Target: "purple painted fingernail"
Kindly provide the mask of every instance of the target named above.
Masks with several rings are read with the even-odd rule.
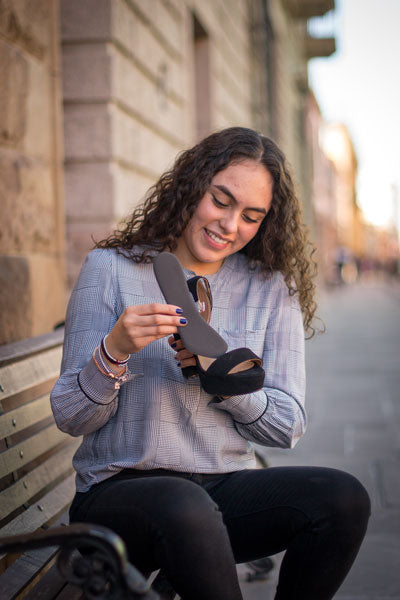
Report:
[[[180,321],[181,324],[185,324],[187,323],[187,319],[183,318],[181,318]]]
[[[177,314],[181,314],[183,313],[183,309],[179,308],[177,308],[176,311]]]
[[[181,365],[181,363],[179,362],[177,362],[177,366],[180,367]]]
[[[178,345],[176,343],[172,343],[171,346],[173,348],[174,348]]]

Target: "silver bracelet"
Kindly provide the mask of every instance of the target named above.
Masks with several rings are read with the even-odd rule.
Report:
[[[112,373],[116,375],[116,376],[120,375],[120,370],[115,370],[117,369],[112,366],[111,366],[109,362],[104,359],[103,353],[100,348],[100,346],[97,346],[95,350],[95,355],[99,362],[102,368],[108,373]],[[125,365],[125,371],[127,367]]]
[[[120,389],[121,385],[127,381],[131,380],[134,376],[130,373],[127,366],[125,366],[125,371],[121,374],[117,374],[111,370],[108,366],[104,371],[103,366],[103,361],[99,365],[99,360],[101,355],[100,346],[95,348],[92,356],[93,360],[97,367],[100,372],[114,381],[114,389]]]
[[[129,360],[131,355],[129,353],[126,359],[120,360],[115,358],[110,355],[107,349],[105,340],[108,334],[102,339],[100,346],[102,351],[109,362],[113,364],[119,365],[123,365],[127,364]]]

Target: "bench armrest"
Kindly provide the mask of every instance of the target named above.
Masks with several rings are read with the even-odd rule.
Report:
[[[0,538],[0,552],[18,552],[50,546],[60,546],[60,551],[57,561],[58,568],[64,578],[70,583],[82,587],[86,599],[99,599],[116,600],[125,598],[131,600],[158,600],[159,596],[151,589],[149,584],[140,572],[132,565],[128,561],[124,542],[118,535],[105,527],[83,523],[75,523],[68,526],[51,528],[45,531],[41,531]]]

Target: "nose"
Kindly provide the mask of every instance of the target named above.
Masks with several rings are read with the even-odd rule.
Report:
[[[230,211],[226,213],[220,219],[220,225],[223,230],[225,234],[233,234],[237,232],[239,224],[239,213],[235,211]]]

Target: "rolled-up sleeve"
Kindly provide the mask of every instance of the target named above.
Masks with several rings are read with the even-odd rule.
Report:
[[[229,412],[233,419],[237,430],[244,438],[262,445],[289,448],[293,447],[304,433],[306,428],[306,415],[304,407],[305,395],[305,376],[304,331],[302,316],[297,296],[290,296],[286,285],[282,282],[274,306],[270,312],[264,341],[263,366],[265,373],[264,385],[262,389],[254,393],[235,396],[222,400],[213,399],[210,404],[213,408]]]

